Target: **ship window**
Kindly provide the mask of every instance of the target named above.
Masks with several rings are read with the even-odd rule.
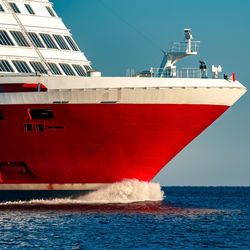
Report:
[[[62,36],[58,35],[53,35],[54,38],[59,46],[62,50],[70,50],[70,49],[66,43]]]
[[[54,75],[62,75],[62,74],[58,67],[55,63],[48,63],[48,65],[51,71]]]
[[[57,49],[58,49],[58,48],[52,38],[49,34],[41,33],[40,34],[40,35],[44,42],[48,48]]]
[[[28,11],[31,15],[34,15],[36,13],[34,11],[29,4],[25,4],[25,6]]]
[[[87,65],[84,65],[84,69],[85,67],[86,72],[91,71],[91,67]]]
[[[11,7],[15,13],[21,13],[19,9],[15,3],[9,3]]]
[[[36,124],[36,132],[44,132],[45,131],[45,127],[44,124]]]
[[[73,64],[74,65],[72,65],[75,70],[79,76],[86,76],[86,74],[82,66]]]
[[[33,132],[33,124],[24,124],[24,132]]]
[[[29,111],[29,112],[31,119],[54,119],[55,117],[52,111],[53,110],[47,109],[32,109],[30,110]]]
[[[38,72],[42,74],[47,74],[47,71],[42,64],[43,63],[37,62],[30,62],[30,63],[33,68],[35,72]]]
[[[18,72],[23,73],[31,73],[31,70],[25,61],[12,61],[12,62],[16,68]]]
[[[10,38],[6,31],[2,30],[0,30],[0,45],[5,45],[14,46],[14,44]]]
[[[55,15],[51,8],[47,6],[46,7],[46,8],[49,13],[52,17],[55,17]]]
[[[26,47],[30,47],[30,46],[22,33],[23,32],[17,31],[10,31],[10,32],[19,46]]]
[[[65,36],[65,38],[72,49],[72,50],[77,51],[79,51],[79,49],[73,39],[69,36]]]
[[[14,72],[13,68],[11,66],[7,60],[0,60],[0,72]]]
[[[60,65],[66,75],[70,75],[75,76],[75,74],[73,70],[72,69],[69,64],[65,64],[61,63],[58,65]]]
[[[5,11],[0,3],[0,12],[4,12]]]
[[[35,46],[36,47],[40,48],[44,48],[44,46],[41,41],[37,34],[33,32],[28,32],[28,34],[30,38],[33,42],[33,43]]]
[[[4,120],[3,113],[1,109],[0,112],[0,120]]]

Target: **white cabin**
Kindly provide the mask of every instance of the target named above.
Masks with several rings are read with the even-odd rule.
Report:
[[[47,0],[0,0],[0,74],[6,75],[6,73],[15,74],[26,74],[39,74],[77,76],[86,76],[87,72],[91,70],[91,65],[83,53],[76,44],[69,29],[65,26],[61,18],[59,18],[53,8],[53,4]]]

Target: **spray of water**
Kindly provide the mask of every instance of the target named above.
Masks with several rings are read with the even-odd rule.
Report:
[[[164,199],[164,194],[161,189],[160,184],[156,183],[140,182],[137,180],[129,180],[119,183],[115,183],[84,196],[78,198],[78,200],[87,203],[130,203],[135,202],[156,201],[160,201]]]
[[[122,203],[122,204],[139,202],[154,201],[162,201],[164,198],[164,192],[162,191],[159,183],[141,182],[137,180],[127,180],[119,183],[115,183],[108,185],[103,188],[99,189],[88,194],[74,199],[70,198],[61,199],[45,200],[34,200],[27,202],[22,201],[16,202],[10,202],[2,203],[1,206],[8,205],[49,205],[85,204],[115,204]]]

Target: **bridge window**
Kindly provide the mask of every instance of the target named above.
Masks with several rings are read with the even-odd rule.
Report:
[[[40,48],[44,48],[44,46],[41,41],[37,34],[33,32],[29,32],[27,33],[30,38],[33,42],[33,43],[35,46],[36,47]]]
[[[5,11],[0,3],[0,12],[5,12]]]
[[[66,43],[62,36],[58,35],[53,35],[54,38],[59,46],[62,50],[70,50],[70,49]]]
[[[10,38],[6,31],[2,30],[0,30],[0,45],[3,45],[14,46],[14,44]]]
[[[34,11],[29,4],[25,4],[25,6],[28,11],[31,15],[34,15],[36,13]]]
[[[65,36],[65,38],[68,43],[72,49],[72,50],[77,51],[79,51],[79,48],[78,47],[72,38],[73,37],[67,36]]]
[[[54,119],[55,117],[52,111],[53,110],[47,109],[30,109],[29,112],[31,119]]]
[[[25,61],[12,61],[12,62],[16,68],[18,72],[23,73],[31,73],[31,70]]]
[[[62,74],[58,67],[55,63],[48,63],[48,66],[53,74],[56,75],[62,75]]]
[[[16,4],[12,2],[13,3],[9,3],[9,4],[15,13],[21,13],[19,9]]]
[[[0,60],[0,72],[14,72],[13,68],[11,66],[7,60]]]
[[[51,8],[47,6],[46,7],[46,8],[49,13],[52,17],[55,17],[55,15]]]
[[[38,72],[42,74],[47,74],[47,71],[42,64],[43,63],[37,62],[30,62],[31,65],[35,72]]]
[[[40,34],[40,35],[42,39],[48,48],[54,49],[58,49],[58,48],[52,38],[49,34],[41,33]]]
[[[72,65],[75,70],[79,76],[86,76],[86,73],[81,65],[76,65],[74,64]]]
[[[3,113],[1,109],[0,112],[0,120],[4,120]]]
[[[22,33],[23,32],[17,31],[10,31],[10,32],[19,46],[26,47],[30,47],[29,43],[27,41]]]
[[[70,75],[75,76],[75,74],[73,70],[72,69],[69,64],[65,64],[61,63],[58,65],[60,65],[66,75]]]
[[[87,72],[91,70],[91,67],[87,65],[84,65],[84,67],[86,71]]]

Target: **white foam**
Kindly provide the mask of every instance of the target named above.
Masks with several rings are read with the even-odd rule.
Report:
[[[127,180],[129,181],[124,181],[120,183],[115,183],[108,186],[104,188],[88,194],[84,196],[78,198],[79,201],[83,201],[85,203],[130,203],[134,202],[155,201],[159,201],[163,200],[164,196],[164,192],[162,191],[159,183],[140,182],[137,180]]]
[[[131,203],[137,202],[156,201],[162,201],[164,198],[164,192],[162,191],[159,183],[141,182],[137,180],[128,180],[118,183],[114,183],[92,192],[86,195],[73,199],[67,198],[63,199],[43,200],[34,200],[27,202],[22,201],[16,202],[10,202],[2,203],[1,206],[8,205],[49,205],[72,204],[100,204]]]

